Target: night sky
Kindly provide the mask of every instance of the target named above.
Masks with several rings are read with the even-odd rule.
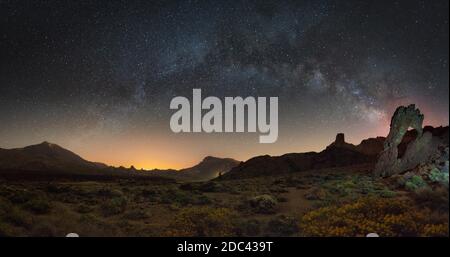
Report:
[[[345,132],[347,141],[357,144],[364,138],[387,135],[391,115],[398,105],[415,103],[425,115],[425,124],[447,125],[449,121],[449,45],[448,0],[418,1],[281,1],[78,1],[56,0],[28,1],[0,0],[0,148],[20,147],[45,141],[56,143],[77,153],[86,159],[114,165],[134,165],[139,168],[180,168],[196,163],[207,155],[245,160],[255,155],[320,150],[330,143],[338,132]],[[203,96],[279,96],[279,138],[275,144],[258,144],[258,133],[188,133],[174,134],[169,128],[169,120],[173,110],[169,109],[170,99],[180,95],[191,98],[193,88],[201,88]]]

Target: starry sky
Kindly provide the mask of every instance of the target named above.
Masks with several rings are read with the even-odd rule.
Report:
[[[421,1],[195,1],[127,1],[46,0],[38,1],[0,0],[0,148],[20,147],[45,141],[56,143],[77,153],[86,159],[114,165],[133,166],[140,168],[180,168],[190,166],[208,155],[245,160],[256,155],[266,154],[277,155],[290,152],[319,151],[332,141],[338,132],[346,133],[346,141],[357,144],[364,138],[387,135],[391,115],[398,105],[415,103],[425,115],[425,124],[447,126],[449,119],[449,25],[448,20],[449,2],[445,0]],[[258,133],[188,133],[174,134],[169,127],[170,116],[174,111],[169,109],[170,100],[177,95],[191,98],[193,88],[201,88],[203,96],[279,96],[279,138],[275,144],[258,144]]]

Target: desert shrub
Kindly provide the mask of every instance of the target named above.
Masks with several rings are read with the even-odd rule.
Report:
[[[50,183],[44,187],[44,190],[49,193],[56,194],[63,193],[68,191],[68,188],[64,186],[54,184]]]
[[[36,197],[38,196],[28,190],[22,190],[18,189],[18,190],[11,191],[9,196],[8,199],[13,203],[22,204],[27,202]]]
[[[316,187],[314,188],[312,188],[305,194],[305,198],[308,200],[323,200],[327,198],[327,192],[323,189]]]
[[[415,175],[413,176],[407,180],[405,184],[405,188],[410,191],[414,191],[420,188],[426,187],[427,185],[425,181],[423,180],[421,176]]]
[[[0,237],[7,237],[11,235],[11,233],[9,228],[4,222],[3,224],[1,220],[0,221]]]
[[[182,209],[174,218],[169,227],[166,233],[167,236],[234,236],[236,214],[229,209],[225,208],[214,208],[204,206],[206,207],[191,207]]]
[[[385,198],[392,198],[396,196],[396,192],[386,189],[384,189],[379,191],[378,190],[377,194],[382,197]]]
[[[436,168],[433,168],[429,174],[428,173],[428,178],[433,182],[435,182],[440,183],[448,188],[449,182],[449,173],[447,172],[443,172]]]
[[[237,236],[258,236],[261,232],[261,222],[255,219],[244,219],[246,220],[241,220],[237,221],[236,226],[235,232]]]
[[[329,187],[330,192],[334,194],[336,194],[342,197],[349,195],[350,195],[354,192],[357,185],[354,181],[350,180],[342,180],[344,181],[339,181],[333,185],[335,186],[330,188]],[[364,188],[364,186],[360,187],[363,188]]]
[[[121,190],[109,188],[105,187],[106,188],[102,188],[97,191],[97,194],[100,196],[111,198],[114,197],[123,197],[124,194],[123,193]]]
[[[266,230],[269,236],[290,236],[298,232],[299,231],[298,227],[297,220],[291,217],[283,215],[281,215],[272,219],[268,222]]]
[[[103,203],[100,207],[101,212],[105,217],[108,216],[116,215],[124,212],[126,208],[128,200],[124,197],[115,197]]]
[[[429,209],[420,208],[415,208],[409,203],[404,201],[389,199],[366,197],[352,203],[342,205],[326,207],[311,211],[304,215],[300,220],[300,230],[304,236],[363,236],[374,232],[382,236],[426,236],[433,232],[440,233],[435,236],[448,236],[448,231],[441,230],[441,225],[448,225],[448,221],[442,221],[438,223],[434,220],[430,220],[431,212]]]
[[[198,189],[203,192],[223,192],[227,191],[227,188],[221,183],[216,182],[212,181],[208,181],[199,185]]]
[[[145,219],[149,217],[145,210],[139,209],[135,209],[137,210],[132,210],[124,214],[124,218],[127,219],[134,220],[138,220]]]
[[[25,213],[21,210],[15,206],[14,206],[8,201],[0,199],[0,219],[6,222],[16,226],[28,228],[30,227],[31,223],[30,217]]]
[[[174,189],[170,189],[165,191],[164,191],[160,194],[159,198],[161,203],[171,204],[174,203],[184,206],[186,205],[195,203],[195,199],[193,197],[191,193],[184,191]]]
[[[277,183],[288,187],[296,187],[303,186],[305,184],[304,181],[300,180],[300,179],[295,177],[291,175],[292,176],[287,176],[285,180],[279,183]],[[274,180],[274,184],[278,184],[275,182]]]
[[[196,198],[195,203],[196,204],[200,205],[204,205],[211,204],[212,203],[211,199],[205,195],[200,195]]]
[[[440,188],[432,189],[427,187],[425,188],[419,189],[413,192],[412,196],[416,203],[420,207],[426,207],[435,210],[439,211],[448,212],[449,210],[449,191],[444,188]]]
[[[144,188],[146,189],[142,189],[140,194],[142,195],[140,196],[147,197],[151,197],[156,195],[159,194],[159,190],[151,188]]]
[[[273,196],[264,194],[266,195],[260,195],[252,198],[248,200],[249,205],[251,208],[255,213],[270,214],[275,213],[275,208],[278,202],[277,201]]]
[[[78,205],[76,209],[77,212],[82,214],[86,213],[90,213],[91,212],[95,209],[94,208],[90,206],[83,203],[82,203]]]
[[[423,229],[423,233],[422,234],[423,236],[432,237],[437,237],[445,235],[449,236],[449,229],[448,224],[426,224]]]
[[[274,193],[285,193],[289,191],[284,187],[279,185],[275,185],[277,186],[272,186],[269,188],[269,192]]]
[[[76,233],[82,236],[114,236],[118,234],[118,230],[116,226],[112,223],[108,221],[104,221],[97,216],[93,214],[89,213],[90,214],[82,214],[77,221]],[[73,233],[73,230],[69,231]]]
[[[37,197],[39,198],[35,198],[28,201],[24,204],[24,208],[34,213],[35,214],[46,214],[50,212],[51,208],[51,206],[47,199],[41,198],[43,197]]]
[[[196,183],[183,183],[185,184],[181,184],[179,187],[180,190],[190,191],[197,190],[198,188],[198,184]]]
[[[307,199],[314,200],[320,200],[326,202],[343,202],[351,200],[355,200],[362,196],[379,196],[387,198],[394,197],[396,192],[391,191],[384,183],[369,176],[365,175],[348,175],[346,176],[339,176],[334,180],[329,180],[320,187],[322,189],[313,189],[306,195]]]
[[[31,235],[37,237],[53,237],[58,236],[58,234],[58,232],[56,230],[55,225],[53,225],[45,221],[40,221],[36,223],[36,224],[31,230]],[[59,235],[59,236],[63,236],[61,235]]]

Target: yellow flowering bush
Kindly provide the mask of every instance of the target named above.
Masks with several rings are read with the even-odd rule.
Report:
[[[203,207],[191,207],[182,209],[175,217],[165,234],[168,236],[230,236],[234,235],[234,225],[236,216],[234,212],[226,208],[214,208],[205,206]]]
[[[418,209],[404,201],[391,199],[366,197],[362,198],[352,203],[336,206],[323,207],[309,212],[302,217],[299,224],[302,234],[306,236],[364,236],[370,233],[376,233],[383,237],[402,236],[448,236],[448,213],[445,214],[447,218],[437,219],[431,219],[431,211],[428,209]]]

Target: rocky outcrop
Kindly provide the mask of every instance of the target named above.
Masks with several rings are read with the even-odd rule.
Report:
[[[356,150],[356,146],[352,144],[345,142],[345,134],[343,133],[338,133],[336,136],[335,141],[329,145],[328,145],[326,149],[339,148],[344,148],[354,150]]]
[[[343,133],[339,133],[336,137],[335,141],[328,146],[322,152],[291,153],[280,156],[271,156],[267,155],[254,157],[238,165],[222,176],[222,179],[231,179],[248,178],[262,176],[268,176],[287,173],[318,169],[341,167],[364,164],[375,164],[377,158],[377,154],[382,150],[383,138],[378,138],[365,140],[359,145],[355,145],[345,142],[345,137]]]
[[[363,140],[362,140],[360,144],[356,146],[356,150],[367,155],[372,155],[370,156],[378,155],[384,148],[384,144],[385,138],[383,137],[377,137],[375,138],[370,138]]]
[[[343,146],[345,143],[345,137],[344,133],[338,133],[336,136],[336,138],[334,144],[337,146]]]
[[[400,173],[415,168],[420,164],[425,163],[438,151],[438,147],[446,141],[440,136],[433,136],[434,130],[430,129],[424,132],[422,125],[424,117],[416,107],[412,104],[407,107],[401,106],[397,108],[391,120],[390,131],[384,143],[384,148],[379,157],[374,172],[375,175],[385,177]],[[414,129],[415,133],[407,132],[410,127]],[[437,133],[443,132],[436,129]]]

